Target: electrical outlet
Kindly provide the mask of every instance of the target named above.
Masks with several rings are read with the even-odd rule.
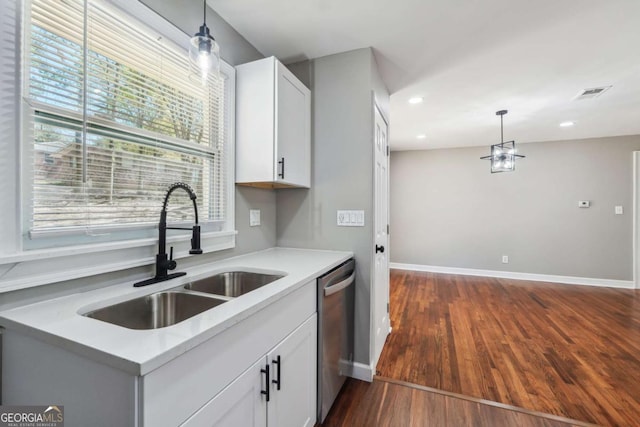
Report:
[[[509,257],[507,255],[503,255],[502,258],[502,263],[507,264],[509,263]]]
[[[261,224],[260,215],[260,210],[258,209],[250,209],[250,226],[258,226]]]
[[[623,206],[615,206],[615,214],[618,215],[623,215]]]

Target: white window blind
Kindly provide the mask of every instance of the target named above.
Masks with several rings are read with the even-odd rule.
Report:
[[[31,0],[26,35],[26,74],[25,96],[31,120],[25,140],[32,164],[31,198],[28,202],[29,236],[34,237],[59,233],[99,233],[105,230],[157,224],[164,194],[169,184],[179,181],[189,184],[197,193],[200,222],[209,222],[214,228],[226,219],[226,186],[225,76],[210,76],[206,83],[190,71],[187,51],[104,0]],[[193,220],[192,204],[185,192],[175,192],[169,210],[169,221]]]

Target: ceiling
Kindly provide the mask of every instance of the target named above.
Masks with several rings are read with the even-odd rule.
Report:
[[[383,79],[391,93],[390,120],[390,140],[393,151],[486,145],[500,142],[500,121],[495,112],[502,109],[510,110],[504,118],[505,140],[515,139],[517,143],[621,135],[640,134],[640,0],[395,0],[207,0],[208,4],[260,51],[265,55],[274,55],[286,63],[319,57],[363,47],[372,47]],[[599,97],[583,100],[574,99],[581,90],[599,86],[613,86]],[[410,105],[408,99],[415,96],[424,97],[422,104]],[[559,127],[564,121],[574,121],[574,127]]]

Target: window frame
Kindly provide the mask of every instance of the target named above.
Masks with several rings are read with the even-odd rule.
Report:
[[[154,230],[151,236],[138,236],[131,238],[102,238],[96,235],[95,243],[86,243],[65,235],[51,237],[55,247],[44,249],[26,249],[25,241],[28,237],[28,227],[31,213],[27,205],[32,195],[33,164],[28,144],[32,144],[31,116],[33,111],[24,96],[29,74],[27,68],[26,53],[29,26],[26,22],[31,1],[16,1],[16,27],[15,90],[18,121],[16,128],[16,138],[9,142],[17,145],[16,181],[17,213],[13,229],[15,241],[0,243],[0,293],[55,282],[153,264],[157,245],[157,234]],[[225,220],[221,231],[202,232],[202,247],[205,253],[214,252],[235,247],[235,150],[235,68],[222,60],[221,71],[228,79],[225,85],[225,135],[227,139],[224,156],[226,180],[225,184],[226,198]],[[188,52],[189,36],[151,9],[138,1],[114,0],[104,0],[144,23]],[[188,256],[190,233],[177,233],[168,235],[167,242],[175,246],[175,259]],[[138,227],[149,229],[149,225]]]

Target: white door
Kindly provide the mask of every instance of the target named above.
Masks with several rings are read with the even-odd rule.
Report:
[[[271,387],[270,394],[271,398],[267,408],[268,420],[267,425],[281,427],[311,427],[315,425],[317,416],[317,315],[314,314],[267,355],[271,368]]]
[[[374,132],[375,186],[374,217],[375,237],[374,258],[373,313],[373,362],[376,366],[387,336],[390,331],[390,324],[388,308],[389,297],[388,220],[388,178],[389,174],[388,165],[388,126],[377,106],[374,104]]]
[[[265,368],[267,360],[263,357],[248,369],[187,420],[182,426],[197,427],[236,427],[240,426],[253,427],[267,427],[267,402],[261,391],[266,389],[265,376],[261,370]]]

